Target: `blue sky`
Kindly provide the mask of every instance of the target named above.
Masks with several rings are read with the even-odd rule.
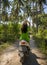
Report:
[[[44,7],[45,8],[44,11],[47,15],[47,6],[45,4]]]

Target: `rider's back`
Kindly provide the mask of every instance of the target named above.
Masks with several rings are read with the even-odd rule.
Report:
[[[29,42],[29,37],[28,33],[22,33],[20,37],[20,40],[24,40],[28,42]]]
[[[27,20],[25,21],[24,22],[22,26],[21,31],[22,32],[20,38],[20,40],[24,40],[28,42],[29,42],[29,40],[28,29]]]

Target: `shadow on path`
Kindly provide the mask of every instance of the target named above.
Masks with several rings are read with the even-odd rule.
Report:
[[[25,58],[25,59],[22,65],[40,65],[37,61],[38,57],[34,54],[30,52],[30,54],[28,58]]]

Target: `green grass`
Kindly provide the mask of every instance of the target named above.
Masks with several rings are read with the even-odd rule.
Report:
[[[8,42],[4,43],[3,42],[0,46],[0,54],[7,48],[12,44]]]

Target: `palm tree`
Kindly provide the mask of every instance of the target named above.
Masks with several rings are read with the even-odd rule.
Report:
[[[9,7],[10,3],[9,4],[9,0],[2,0],[3,5],[4,9],[5,7]]]
[[[2,19],[2,13],[4,15],[3,11],[4,12],[6,12],[6,8],[8,7],[9,9],[10,4],[9,0],[0,0],[1,10],[2,8],[1,13],[2,11],[0,18],[1,16],[1,21]],[[5,17],[7,17],[6,15]]]
[[[46,0],[38,0],[39,7],[40,11],[41,14],[43,9],[43,4],[47,5],[46,4]]]

